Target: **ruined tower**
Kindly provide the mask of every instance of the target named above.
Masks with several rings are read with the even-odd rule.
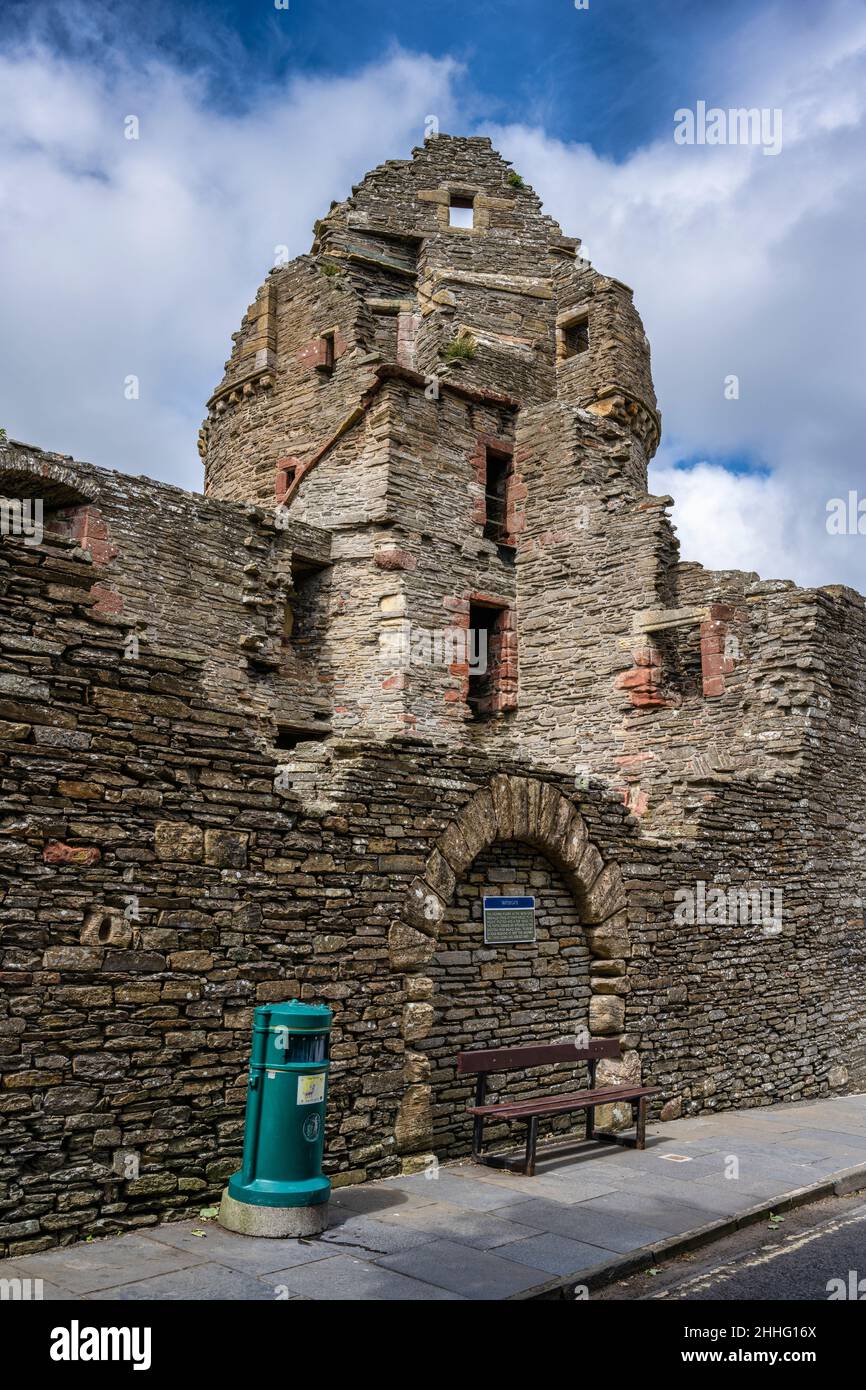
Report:
[[[629,498],[645,494],[646,465],[660,438],[646,339],[628,287],[594,270],[488,140],[433,138],[408,161],[392,161],[371,173],[316,225],[312,253],[271,272],[245,317],[201,434],[207,496],[258,502],[332,533],[332,562],[328,576],[301,573],[296,602],[304,631],[316,630],[322,671],[334,692],[329,728],[385,736],[408,730],[439,740],[494,747],[541,730],[549,634],[539,622],[539,605],[563,609],[547,566],[560,539],[581,528],[591,552],[598,526],[599,457],[606,486]],[[558,653],[558,674],[573,691],[567,640]],[[646,607],[656,602],[652,575],[647,575]],[[572,760],[573,748],[555,748],[558,759]],[[620,580],[611,575],[611,603]]]

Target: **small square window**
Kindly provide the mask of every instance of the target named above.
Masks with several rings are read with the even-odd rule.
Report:
[[[589,347],[589,318],[588,313],[562,327],[563,336],[564,356],[568,358],[587,351]]]
[[[474,198],[466,196],[452,195],[450,200],[449,215],[449,226],[464,229],[472,229],[474,224]]]

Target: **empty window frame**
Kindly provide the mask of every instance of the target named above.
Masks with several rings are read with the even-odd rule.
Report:
[[[488,446],[486,450],[485,471],[485,517],[483,533],[485,538],[492,540],[499,544],[507,543],[508,528],[507,521],[508,488],[512,472],[513,461],[510,453]]]
[[[295,555],[292,561],[292,593],[287,599],[284,612],[282,635],[284,645],[291,646],[314,661],[319,657],[325,616],[325,573],[329,567]]]
[[[474,659],[470,663],[467,698],[472,720],[481,722],[517,706],[517,655],[513,611],[510,607],[470,602],[469,627],[469,649]]]
[[[322,373],[329,374],[333,372],[335,364],[335,330],[329,330],[322,333],[319,340],[319,347],[316,364],[316,369]]]
[[[562,326],[563,356],[569,358],[588,351],[590,345],[589,328],[589,316],[587,312]]]
[[[450,198],[449,211],[449,226],[462,229],[472,229],[474,225],[474,197],[467,195],[452,194]]]

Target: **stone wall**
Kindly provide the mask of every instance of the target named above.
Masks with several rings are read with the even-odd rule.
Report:
[[[436,1150],[435,1112],[449,1117],[446,1153],[469,1145],[468,1123],[461,1138],[444,1054],[460,1037],[437,1043],[437,1019],[447,1015],[448,950],[433,969],[446,912],[505,864],[520,882],[525,851],[490,846],[518,842],[545,856],[572,896],[572,909],[557,888],[554,908],[572,932],[579,914],[585,947],[575,940],[573,961],[588,964],[590,1030],[622,1039],[625,1060],[612,1075],[642,1075],[662,1086],[664,1103],[688,1110],[827,1093],[864,1080],[860,987],[864,939],[834,826],[779,777],[762,790],[735,782],[708,795],[697,840],[656,840],[604,789],[576,790],[568,777],[472,752],[446,752],[420,740],[305,744],[285,757],[286,782],[275,782],[275,755],[259,749],[244,711],[210,698],[197,660],[150,650],[126,659],[123,621],[93,611],[93,567],[67,543],[6,542],[2,610],[2,1019],[2,1237],[9,1253],[143,1223],[212,1200],[239,1160],[251,1013],[256,1003],[295,996],[331,1004],[335,1017],[327,1165],[336,1182],[357,1181],[424,1164]],[[676,924],[676,890],[694,879],[750,884],[756,878],[786,891],[782,931],[771,937],[754,928]],[[540,975],[539,993],[519,1013],[500,1013],[502,1030],[546,1036],[572,1026],[586,983],[552,1006]],[[493,964],[476,944],[469,969]]]
[[[74,568],[91,565],[94,607],[99,614],[122,622],[143,651],[153,644],[182,653],[200,663],[205,688],[225,699],[233,698],[268,739],[273,712],[283,706],[301,710],[308,723],[330,710],[330,691],[318,664],[283,651],[284,612],[292,597],[292,561],[330,564],[331,535],[297,520],[279,518],[248,503],[237,505],[206,499],[171,486],[102,469],[11,441],[0,446],[0,483],[4,492],[43,501],[46,534],[69,542]],[[81,496],[81,504],[54,505],[52,488]]]

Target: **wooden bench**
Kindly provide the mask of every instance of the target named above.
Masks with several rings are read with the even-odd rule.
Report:
[[[587,1114],[586,1139],[630,1145],[642,1150],[645,1146],[646,1108],[648,1098],[659,1093],[660,1088],[626,1084],[596,1087],[597,1062],[602,1058],[618,1058],[621,1054],[620,1042],[614,1039],[592,1039],[582,1048],[575,1041],[463,1052],[457,1058],[457,1075],[477,1075],[475,1103],[468,1112],[474,1116],[473,1155],[476,1161],[495,1167],[513,1167],[509,1158],[483,1155],[484,1125],[487,1119],[517,1120],[527,1125],[526,1148],[523,1172],[529,1176],[534,1175],[539,1120],[544,1117],[585,1110]],[[487,1078],[491,1073],[522,1070],[543,1066],[552,1067],[561,1063],[577,1063],[586,1061],[589,1086],[584,1090],[538,1096],[512,1102],[486,1103]],[[630,1102],[636,1127],[635,1136],[630,1136],[595,1130],[594,1113],[597,1105]]]

